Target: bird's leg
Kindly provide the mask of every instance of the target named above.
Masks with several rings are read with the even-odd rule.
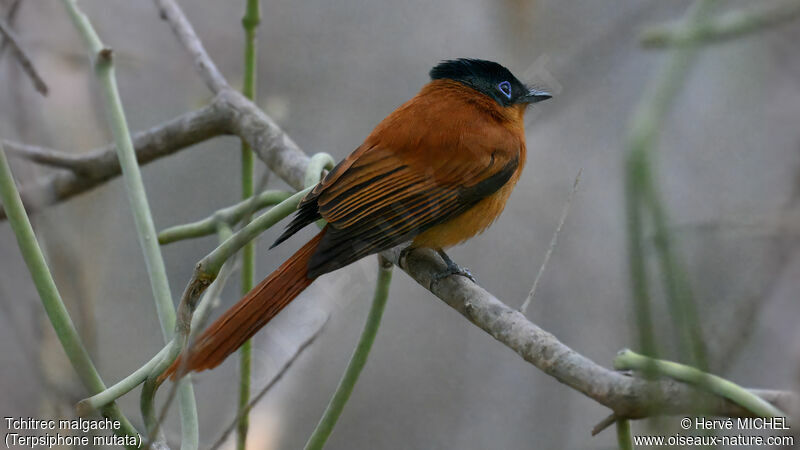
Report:
[[[416,248],[412,245],[408,245],[400,251],[398,258],[398,263],[403,264],[405,259],[411,251],[415,249]]]
[[[463,268],[459,266],[441,249],[436,249],[437,252],[446,264],[447,266],[444,271],[434,275],[434,280],[437,281],[451,275],[460,275],[465,277],[476,283],[478,283],[473,275],[467,268]]]

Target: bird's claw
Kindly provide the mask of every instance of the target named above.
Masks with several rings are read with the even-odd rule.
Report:
[[[459,266],[453,262],[449,261],[446,268],[441,272],[438,273],[433,276],[434,281],[438,281],[449,276],[454,275],[458,275],[463,276],[471,280],[472,282],[477,284],[476,279],[469,269]]]

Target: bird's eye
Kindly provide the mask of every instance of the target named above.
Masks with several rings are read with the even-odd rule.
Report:
[[[504,82],[499,83],[497,87],[508,99],[511,99],[512,93],[512,88],[510,82],[506,81],[502,81]]]

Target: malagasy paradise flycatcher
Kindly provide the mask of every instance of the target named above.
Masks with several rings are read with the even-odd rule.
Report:
[[[500,215],[523,169],[526,158],[524,115],[528,105],[551,98],[549,93],[526,86],[499,63],[477,59],[458,59],[441,62],[430,71],[431,81],[415,96],[385,118],[356,150],[331,170],[300,203],[294,218],[272,247],[280,244],[302,228],[320,219],[327,221],[327,226],[205,330],[189,350],[171,365],[162,378],[216,367],[274,317],[318,277],[365,257],[410,241],[410,248],[426,247],[438,250],[448,264],[448,273],[464,273],[442,251],[482,232]]]

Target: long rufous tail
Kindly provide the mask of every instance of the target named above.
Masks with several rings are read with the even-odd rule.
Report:
[[[220,364],[274,317],[307,287],[315,280],[308,276],[308,263],[326,230],[323,230],[300,249],[277,269],[245,295],[239,302],[228,310],[203,332],[188,351],[188,360],[184,363],[185,354],[178,357],[173,363],[158,379],[163,380],[169,377],[175,379],[180,369],[181,374],[214,368]]]

